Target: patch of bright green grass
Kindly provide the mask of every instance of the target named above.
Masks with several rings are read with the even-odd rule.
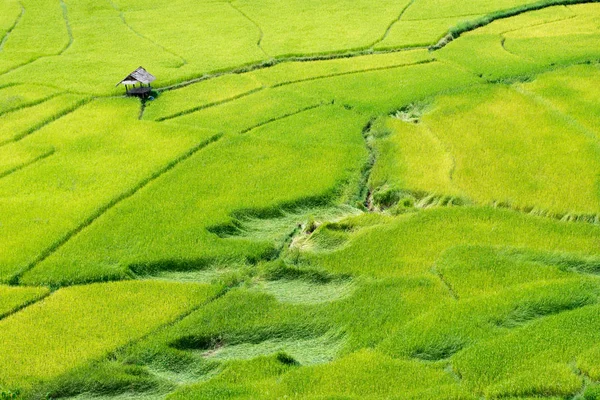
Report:
[[[74,287],[59,290],[46,299],[0,321],[0,329],[2,353],[2,372],[1,385],[6,388],[29,388],[40,380],[52,378],[88,361],[105,355],[115,349],[143,336],[162,325],[172,321],[181,314],[205,302],[215,294],[215,288],[203,285],[151,282],[122,282]],[[28,334],[22,335],[25,330]]]

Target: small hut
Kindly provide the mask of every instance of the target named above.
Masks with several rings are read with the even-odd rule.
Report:
[[[151,84],[156,78],[142,67],[141,66],[133,71],[125,78],[115,86],[121,85],[125,85],[126,94],[130,96],[135,96],[139,97],[144,98],[148,97],[152,89]]]

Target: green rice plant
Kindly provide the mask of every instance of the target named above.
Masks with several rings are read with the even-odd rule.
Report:
[[[509,37],[516,34],[517,35],[522,31],[526,31],[547,25],[552,27],[556,23],[560,24],[564,21],[568,21],[578,15],[575,12],[583,7],[589,7],[589,5],[578,5],[569,7],[559,6],[549,7],[520,14],[509,18],[499,19],[494,21],[488,25],[483,26],[477,29],[477,33],[482,34],[492,34],[501,35],[505,37]],[[568,22],[573,23],[574,21]]]
[[[377,154],[377,160],[371,172],[369,179],[369,185],[372,191],[385,185],[395,188],[417,193],[423,192],[456,195],[464,195],[453,181],[454,158],[444,143],[424,124],[405,122],[396,118],[388,118],[382,121],[382,129],[390,130],[390,134],[375,141],[375,147]]]
[[[480,18],[469,21],[459,25],[450,30],[449,35],[452,38],[457,38],[462,34],[479,28],[487,25],[497,20],[515,17],[525,13],[533,12],[539,10],[550,7],[559,6],[566,6],[584,3],[594,3],[598,0],[540,0],[531,3],[495,11],[488,14]]]
[[[282,62],[271,67],[257,70],[249,73],[265,85],[274,86],[286,85],[297,82],[321,79],[338,75],[350,75],[373,70],[385,69],[426,62],[433,59],[432,55],[426,50],[413,50],[397,52],[366,55],[362,56],[312,61]]]
[[[363,0],[355,1],[310,1],[299,4],[291,4],[275,0],[262,0],[251,4],[238,1],[231,3],[253,20],[262,33],[260,43],[265,52],[272,56],[280,56],[288,54],[310,54],[341,51],[349,49],[363,48],[378,40],[385,31],[388,25],[402,10],[410,2],[406,0],[399,2],[387,0],[375,3]],[[294,32],[303,32],[299,36]]]
[[[279,120],[318,106],[332,101],[324,97],[316,96],[309,92],[299,93],[287,87],[267,89],[225,102],[216,106],[198,110],[190,109],[191,113],[181,115],[169,120],[184,127],[191,126],[201,126],[221,131],[235,133],[246,132],[260,127],[271,122]]]
[[[516,76],[531,75],[546,69],[549,63],[537,62],[526,56],[508,51],[504,40],[499,35],[479,33],[476,31],[465,35],[435,53],[440,59],[463,66],[479,76],[491,81],[498,81]]]
[[[216,288],[204,285],[157,282],[120,282],[75,287],[59,290],[44,300],[0,321],[1,344],[3,357],[0,362],[2,372],[1,385],[5,388],[30,388],[38,381],[55,377],[88,361],[102,357],[133,340],[140,338],[164,324],[174,321],[177,317],[202,304],[216,294]],[[26,329],[27,335],[20,334]]]
[[[150,183],[134,197],[110,209],[24,277],[21,282],[49,282],[62,284],[126,276],[130,267],[137,273],[155,273],[161,270],[182,271],[203,269],[210,265],[236,261],[254,263],[262,259],[274,257],[277,243],[240,238],[222,239],[211,231],[235,230],[233,213],[244,216],[279,216],[282,210],[328,204],[339,194],[342,187],[358,174],[367,157],[360,127],[366,123],[366,117],[337,107],[327,106],[271,123],[243,135],[229,136],[185,161],[177,168]]]
[[[480,203],[505,202],[511,206],[530,211],[535,207],[560,217],[567,212],[595,214],[599,208],[599,200],[596,188],[598,177],[594,165],[598,164],[600,154],[595,137],[576,126],[543,103],[509,88],[487,86],[465,92],[459,95],[438,97],[435,104],[435,111],[423,117],[423,121],[447,148],[456,162],[451,182],[469,198]],[[452,118],[452,125],[446,122]]]
[[[36,163],[54,154],[55,152],[54,148],[50,147],[23,146],[16,143],[9,143],[8,145],[0,147],[0,178],[4,177]]]
[[[582,278],[576,276],[561,280],[542,280],[507,289],[498,293],[484,294],[467,299],[443,304],[411,320],[386,338],[379,346],[380,350],[395,357],[408,357],[421,360],[434,361],[447,359],[456,353],[465,352],[479,343],[488,342],[504,335],[510,335],[509,330],[530,325],[558,314],[567,313],[597,303],[599,291],[596,279]]]
[[[0,5],[0,41],[4,42],[7,31],[8,33],[13,28],[21,15],[22,9],[18,1],[14,0],[7,0]]]
[[[137,2],[116,0],[114,2],[122,12],[127,24],[150,41],[159,45],[177,57],[177,65],[161,71],[161,82],[165,84],[174,84],[190,78],[196,78],[207,72],[236,68],[241,65],[254,64],[269,58],[257,45],[259,33],[255,25],[227,2],[205,2],[200,4],[184,0],[173,1],[168,4],[154,1]],[[155,23],[160,20],[178,20],[177,27]]]
[[[124,99],[113,99],[94,102],[47,125],[19,142],[19,148],[55,148],[55,154],[0,180],[0,221],[3,231],[3,245],[0,250],[0,280],[7,281],[47,255],[54,247],[94,219],[94,213],[102,213],[103,208],[124,196],[164,169],[169,168],[172,161],[212,136],[214,132],[197,129],[178,131],[167,125],[155,125],[135,118],[139,107],[135,101]]]
[[[13,141],[17,141],[34,132],[47,124],[73,110],[83,104],[85,100],[82,96],[67,94],[63,94],[52,98],[41,103],[30,107],[20,109],[4,115],[0,116],[0,145]]]
[[[333,329],[339,329],[345,333],[344,344],[341,350],[342,355],[350,354],[365,348],[374,348],[390,337],[395,337],[399,328],[423,314],[454,301],[448,294],[446,289],[441,281],[431,274],[422,274],[414,277],[404,277],[372,281],[362,278],[358,280],[357,287],[350,296],[328,304],[323,304],[318,315],[323,315],[326,322],[333,324]]]
[[[91,1],[78,0],[64,3],[63,7],[59,4],[54,5],[59,17],[65,40],[58,49],[48,55],[59,55],[59,57],[46,57],[39,59],[33,64],[28,64],[10,73],[5,79],[18,82],[31,81],[39,83],[50,82],[58,82],[61,87],[73,92],[81,92],[97,94],[112,94],[121,93],[121,89],[117,89],[113,86],[134,68],[141,64],[156,74],[167,77],[168,72],[182,65],[181,59],[134,30],[122,19],[118,10],[108,1],[99,4]],[[94,70],[95,74],[90,74],[84,79],[73,80],[71,74],[72,70]],[[40,22],[40,26],[48,27],[50,33],[57,32],[57,28],[52,29],[52,24]],[[135,48],[137,52],[122,52],[123,48]],[[21,44],[24,50],[31,48],[31,44]],[[5,47],[11,44],[12,34]],[[29,13],[25,13],[23,23]],[[122,53],[118,58],[114,55],[118,53]],[[16,28],[13,34],[18,33]],[[104,67],[97,68],[98,64]]]
[[[516,54],[524,55],[539,62],[547,64],[572,64],[584,61],[594,61],[600,59],[600,54],[592,44],[600,34],[598,27],[600,20],[600,13],[597,9],[597,5],[585,4],[569,8],[575,17],[544,24],[535,24],[530,27],[506,33],[506,40],[505,47],[510,51]]]
[[[0,115],[5,114],[9,112],[13,112],[22,108],[29,107],[41,103],[58,94],[56,90],[48,87],[28,84],[24,84],[22,85],[14,85],[6,87],[0,89]]]
[[[217,78],[199,82],[176,90],[161,92],[159,100],[147,104],[144,115],[144,119],[153,120],[169,119],[180,113],[188,113],[195,108],[205,108],[213,104],[237,97],[261,87],[260,83],[255,80],[251,75],[245,74],[239,75],[226,75]]]
[[[500,209],[463,207],[424,210],[418,213],[412,213],[393,218],[386,224],[363,229],[351,234],[349,243],[334,252],[310,254],[308,251],[303,257],[308,261],[320,266],[333,273],[341,273],[382,277],[405,276],[418,276],[429,271],[439,257],[449,248],[464,244],[494,246],[506,246],[558,252],[569,252],[578,255],[590,255],[598,251],[598,226],[582,224],[568,224]]]
[[[64,11],[60,3],[30,0],[23,0],[19,3],[26,10],[17,21],[9,36],[4,38],[3,43],[0,49],[2,53],[0,60],[0,74],[30,63],[42,57],[58,54],[68,46],[69,36],[64,16]],[[22,83],[35,81],[35,79],[23,79]],[[37,40],[30,40],[33,36]],[[46,82],[37,81],[42,84]]]
[[[188,398],[205,399],[245,398],[270,399],[280,398],[286,395],[301,398],[310,398],[379,399],[384,398],[425,399],[471,399],[472,397],[462,391],[452,376],[439,367],[426,365],[417,362],[392,359],[371,350],[364,350],[330,364],[306,368],[301,368],[283,363],[275,357],[258,359],[248,362],[238,362],[230,364],[219,377],[206,383],[185,387],[171,395],[168,399],[184,399]],[[388,383],[382,386],[383,379]]]
[[[450,249],[435,262],[435,272],[440,275],[458,297],[462,299],[489,294],[498,293],[511,287],[531,282],[562,279],[572,276],[556,263],[540,261],[533,255],[528,257],[526,253],[522,254],[510,249],[501,249],[490,247],[468,246],[458,246]]]
[[[0,286],[0,318],[3,318],[40,299],[48,295],[49,293],[49,289],[40,287],[20,287]]]
[[[449,66],[439,62],[430,62],[423,64],[407,66],[377,71],[368,71],[360,74],[332,77],[321,80],[298,83],[289,87],[297,93],[310,93],[326,99],[335,99],[335,103],[344,105],[375,117],[386,113],[390,113],[405,105],[426,99],[437,94],[455,90],[459,88],[472,85],[477,82],[477,78],[467,72]],[[390,90],[379,90],[386,87]]]
[[[403,20],[421,20],[452,17],[458,17],[482,14],[487,14],[498,10],[502,10],[527,4],[532,0],[503,0],[492,3],[482,0],[473,0],[457,4],[448,0],[438,0],[432,1],[416,0],[413,5],[409,8],[403,16]]]
[[[300,305],[282,304],[267,294],[255,292],[242,288],[230,289],[227,294],[199,309],[177,323],[124,352],[119,358],[130,363],[145,364],[174,371],[191,368],[196,355],[202,355],[209,358],[222,353],[224,357],[228,354],[238,353],[234,358],[251,358],[259,353],[278,352],[276,342],[286,341],[288,344],[302,341],[307,345],[312,343],[313,348],[295,347],[294,354],[307,360],[315,358],[315,348],[322,348],[323,341],[332,341],[337,343],[340,338],[336,336],[323,336],[332,334],[331,327],[322,316],[317,315],[313,309]]]
[[[583,383],[571,364],[576,359],[587,351],[598,342],[598,331],[596,323],[598,310],[598,305],[591,305],[534,321],[520,329],[492,340],[481,342],[458,354],[454,359],[455,366],[472,390],[492,398],[508,396],[537,395],[572,396],[579,391]]]
[[[597,67],[590,65],[583,65],[561,69],[541,75],[533,82],[521,85],[522,89],[541,97],[552,107],[567,118],[576,126],[583,127],[592,135],[600,136],[597,128],[600,123],[600,116],[597,99],[600,93],[597,87],[588,83],[600,77],[600,71]]]
[[[446,35],[450,28],[467,20],[480,17],[476,15],[464,16],[458,16],[410,20],[404,15],[402,19],[392,26],[387,36],[374,47],[377,49],[388,49],[400,47],[410,47],[431,46],[438,42],[442,37]]]

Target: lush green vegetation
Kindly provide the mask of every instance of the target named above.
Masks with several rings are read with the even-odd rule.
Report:
[[[291,1],[89,0],[4,0],[0,2],[0,283],[0,398],[155,399],[600,399],[600,88],[600,6],[596,1],[519,0]],[[114,84],[140,64],[157,76],[151,101],[127,97]]]

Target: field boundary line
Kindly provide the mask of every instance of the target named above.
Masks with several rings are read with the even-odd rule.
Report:
[[[393,28],[402,18],[406,12],[415,2],[415,0],[410,0],[410,1],[401,11],[398,17],[389,24],[386,30],[382,36],[377,40],[370,45],[371,48],[373,48],[384,41],[386,39]]]
[[[525,56],[514,53],[507,49],[505,44],[507,39],[507,38],[502,35],[500,37],[500,44],[503,51],[512,57],[515,57],[524,61],[533,62],[535,63],[535,60],[527,56]]]
[[[246,128],[239,132],[240,134],[244,134],[274,122],[288,118],[308,111],[328,105],[332,104],[334,103],[319,102],[321,103],[311,105],[289,113],[276,117],[272,118],[250,127]]]
[[[181,60],[181,64],[175,68],[180,68],[189,63],[185,58],[178,54],[168,49],[164,46],[146,36],[135,29],[127,22],[124,13],[120,7],[112,0],[108,0],[114,10],[119,13],[119,17],[124,25],[130,30],[133,34],[157,47],[177,58]]]
[[[28,108],[36,106],[41,104],[52,99],[66,93],[54,93],[50,95],[27,103],[25,103],[17,106],[6,110],[0,113],[0,117],[12,113]],[[13,86],[19,86],[19,84]]]
[[[8,39],[10,35],[17,26],[20,21],[25,13],[25,8],[21,2],[19,0],[19,4],[21,8],[20,14],[18,15],[16,19],[12,25],[6,32],[4,36],[0,42],[0,52],[2,52],[4,46]]]
[[[262,86],[229,98],[203,105],[155,119],[154,121],[159,122],[168,120],[193,113],[198,111],[227,103],[251,95],[268,88],[275,88],[300,83],[341,76],[365,73],[376,71],[387,70],[427,64],[438,61],[434,58],[410,63],[400,64],[391,66],[370,68],[364,69],[324,75],[292,81],[281,82],[268,86]],[[207,80],[230,74],[238,74],[237,71],[232,73],[225,73],[216,76],[204,78],[178,87],[157,89],[160,91],[167,91],[174,90]]]
[[[259,33],[259,37],[257,42],[256,44],[257,46],[265,56],[270,57],[270,55],[266,52],[262,46],[262,42],[264,37],[264,33],[262,29],[259,24],[240,9],[232,3],[234,2],[229,0],[228,4],[235,10],[245,18],[256,27]]]
[[[260,87],[253,89],[249,91],[221,100],[199,106],[179,112],[163,117],[158,118],[153,121],[159,122],[168,120],[191,114],[202,110],[227,103],[248,96],[266,89],[265,85]]]
[[[107,212],[122,202],[132,197],[146,186],[174,168],[194,155],[199,151],[222,138],[223,134],[219,133],[193,146],[193,147],[169,162],[164,166],[142,180],[133,187],[118,195],[99,208],[86,218],[77,226],[69,231],[58,240],[40,253],[41,254],[7,281],[11,285],[18,285],[21,277],[57,251],[71,239],[88,227]]]
[[[33,63],[41,59],[51,57],[61,56],[73,43],[74,39],[68,17],[68,12],[67,7],[63,0],[60,0],[59,4],[61,8],[63,17],[64,20],[68,38],[68,42],[62,49],[55,53],[51,54],[45,54],[37,56],[23,63],[14,66],[0,73],[0,77],[1,76],[8,74]]]
[[[436,51],[441,49],[454,40],[466,33],[488,25],[497,20],[505,19],[517,16],[526,13],[556,6],[564,6],[591,3],[598,3],[600,0],[540,0],[534,3],[515,7],[503,10],[496,11],[479,18],[459,24],[453,27],[435,44],[429,47],[430,51]]]
[[[74,112],[78,109],[91,102],[95,99],[91,98],[87,98],[77,102],[73,105],[59,112],[37,124],[16,135],[9,139],[0,142],[0,147],[7,145],[7,144],[17,142],[34,133],[40,130],[46,126]]]
[[[376,50],[368,48],[361,48],[357,50],[341,50],[338,52],[309,55],[297,55],[283,56],[256,63],[252,63],[236,67],[213,71],[213,72],[204,73],[200,76],[155,89],[160,92],[175,90],[204,81],[227,75],[241,74],[269,68],[283,63],[294,62],[304,62],[323,61],[358,57],[382,54],[387,54],[418,50],[427,50],[430,46],[413,46],[411,47],[402,47],[380,50]]]
[[[62,9],[62,12],[69,39],[69,41],[65,47],[56,55],[60,56],[61,55],[70,48],[74,41],[74,39],[71,26],[69,21],[68,14],[68,8],[66,4],[65,5],[64,0],[60,0],[60,4]]]
[[[587,128],[575,118],[565,113],[558,108],[548,99],[536,93],[529,91],[524,88],[519,86],[511,85],[511,88],[518,93],[544,108],[548,111],[561,119],[565,123],[571,126],[589,139],[591,139],[595,144],[600,156],[600,132],[597,133]]]
[[[448,170],[449,179],[453,186],[455,186],[454,175],[456,171],[456,159],[449,145],[440,138],[438,134],[436,134],[430,126],[422,122],[419,123],[423,124],[424,129],[428,132],[431,136],[443,149],[449,157],[451,161],[451,167],[449,171]],[[461,191],[459,187],[454,187],[454,189],[458,189],[459,193]]]
[[[449,294],[454,300],[458,301],[459,297],[452,286],[438,270],[437,270],[435,265],[433,265],[430,271],[440,280],[443,285],[447,290]]]
[[[116,355],[124,350],[141,342],[154,335],[158,334],[166,329],[167,329],[182,321],[193,313],[225,296],[231,289],[235,288],[235,286],[225,286],[212,296],[206,299],[206,300],[174,317],[171,321],[168,321],[156,327],[142,336],[112,350],[103,356],[99,357],[92,361],[104,360]],[[213,284],[204,283],[203,285],[212,286],[217,286]],[[140,281],[138,278],[136,281]],[[127,280],[123,281],[127,283]]]
[[[0,179],[1,179],[26,168],[55,154],[56,150],[53,148],[50,150],[42,154],[27,162],[23,163],[8,170],[0,173]]]
[[[0,321],[1,321],[29,307],[30,306],[40,302],[46,299],[51,296],[54,292],[53,290],[49,290],[48,292],[44,294],[37,298],[28,301],[24,303],[23,303],[10,311],[3,314],[0,314]]]
[[[431,58],[433,59],[424,60],[411,63],[400,64],[389,66],[368,68],[359,70],[349,71],[337,73],[318,76],[309,78],[305,78],[296,80],[277,83],[269,87],[275,88],[299,83],[331,78],[342,76],[358,74],[371,72],[378,71],[395,69],[432,63],[438,60]]]
[[[562,22],[579,17],[579,15],[574,13],[573,14],[567,17],[551,21],[543,22],[538,23],[522,27],[510,29],[500,32],[500,35],[504,35],[510,33],[516,32],[530,28],[532,28]],[[574,12],[569,9],[567,9],[571,12]]]

